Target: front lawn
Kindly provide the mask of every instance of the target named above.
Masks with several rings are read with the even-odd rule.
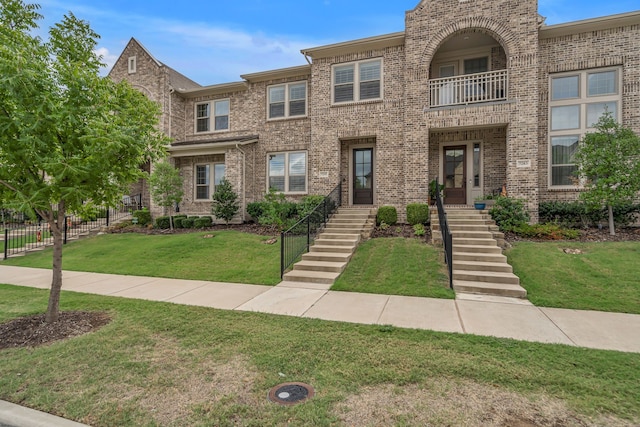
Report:
[[[444,298],[454,298],[454,292],[448,288],[448,283],[446,269],[442,259],[441,250],[414,238],[375,238],[362,243],[357,249],[352,259],[344,272],[333,285],[332,290],[410,296]]]
[[[529,300],[534,304],[540,306],[640,314],[640,242],[611,242],[581,243],[580,242],[517,242],[506,254],[515,274],[519,276],[523,287],[527,289]],[[580,254],[565,253],[564,249],[578,249]]]
[[[371,325],[360,325],[246,312],[223,311],[201,307],[63,292],[60,309],[108,312],[114,321],[96,332],[42,347],[0,350],[0,399],[39,409],[95,426],[243,426],[452,425],[638,425],[640,421],[640,354],[605,351],[467,335],[432,332]],[[0,285],[0,322],[45,310],[47,304],[48,290]],[[313,385],[317,395],[308,402],[287,408],[267,401],[267,392],[277,384],[297,381]]]
[[[122,234],[110,234],[87,238],[65,245],[63,251],[63,268],[67,270],[130,275],[270,285],[280,283],[280,243],[270,245],[263,243],[268,237],[228,230],[211,232],[201,232],[167,235],[145,235],[132,233]],[[31,253],[23,257],[10,258],[3,262],[8,265],[43,268],[51,268],[52,260],[52,248],[39,253]]]

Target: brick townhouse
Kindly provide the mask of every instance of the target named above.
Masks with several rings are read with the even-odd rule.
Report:
[[[536,222],[539,202],[550,200],[574,200],[578,194],[574,176],[573,153],[579,140],[606,109],[626,126],[640,133],[640,11],[546,26],[535,1],[499,0],[423,0],[412,10],[405,12],[405,31],[302,50],[301,66],[242,75],[240,81],[203,87],[155,59],[139,42],[132,38],[109,74],[115,80],[125,79],[163,107],[160,126],[172,139],[169,156],[184,178],[184,198],[179,210],[191,214],[209,214],[213,190],[223,176],[231,181],[244,206],[261,198],[270,186],[295,199],[307,194],[327,194],[341,182],[343,205],[394,205],[403,221],[407,203],[428,201],[428,183],[437,177],[446,184],[445,203],[469,205],[477,197],[506,185],[509,195],[523,199]],[[142,191],[149,205],[148,189]]]

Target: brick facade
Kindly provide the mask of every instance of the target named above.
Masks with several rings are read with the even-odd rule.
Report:
[[[194,168],[197,163],[225,162],[226,176],[240,195],[243,205],[262,198],[268,187],[268,154],[295,151],[307,152],[307,194],[327,194],[339,183],[343,184],[343,204],[353,204],[353,150],[364,147],[373,149],[373,205],[395,205],[403,222],[407,203],[427,202],[429,180],[445,180],[442,158],[444,147],[455,145],[466,147],[467,162],[472,162],[474,150],[478,150],[480,177],[467,176],[466,200],[469,204],[475,196],[488,193],[506,184],[509,195],[525,199],[533,221],[537,221],[538,203],[547,200],[573,200],[578,196],[577,188],[554,189],[549,183],[549,80],[554,73],[620,66],[621,117],[623,124],[640,133],[640,13],[545,27],[537,11],[537,3],[508,0],[424,0],[405,14],[405,32],[325,46],[302,51],[312,65],[245,75],[240,82],[201,87],[153,58],[135,39],[129,43],[109,75],[116,80],[124,79],[162,105],[163,115],[159,126],[175,140],[170,153],[184,180],[185,197],[180,210],[192,214],[209,214],[211,203],[194,200],[195,185]],[[484,102],[443,105],[432,102],[434,81],[447,66],[459,77],[476,58],[486,58],[486,73],[507,72],[507,84]],[[336,65],[381,59],[381,99],[333,103],[333,69]],[[295,82],[307,82],[306,116],[269,121],[267,115],[268,86]],[[230,100],[229,129],[221,132],[196,132],[196,104],[221,99]],[[136,57],[136,70],[131,74],[129,58]],[[475,88],[490,94],[485,82]],[[459,86],[462,93],[473,86]],[[146,192],[145,204],[151,203]]]

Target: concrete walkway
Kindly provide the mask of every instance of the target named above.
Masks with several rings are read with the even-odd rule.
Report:
[[[534,342],[563,344],[590,348],[640,353],[640,315],[535,307],[525,299],[484,296],[469,294],[458,294],[456,300],[396,296],[330,291],[324,284],[284,282],[275,287],[202,281],[63,271],[63,290],[209,307],[228,310],[248,311],[365,324],[391,325],[400,327],[508,338]],[[49,289],[51,280],[51,270],[0,265],[0,283]]]

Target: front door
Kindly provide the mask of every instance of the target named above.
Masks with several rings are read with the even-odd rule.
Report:
[[[466,146],[452,146],[450,147],[444,147],[444,162],[443,166],[444,174],[444,204],[467,204],[466,187]]]
[[[373,205],[373,148],[364,148],[362,149],[354,149],[353,154],[353,204],[357,205],[361,204],[366,205]]]

